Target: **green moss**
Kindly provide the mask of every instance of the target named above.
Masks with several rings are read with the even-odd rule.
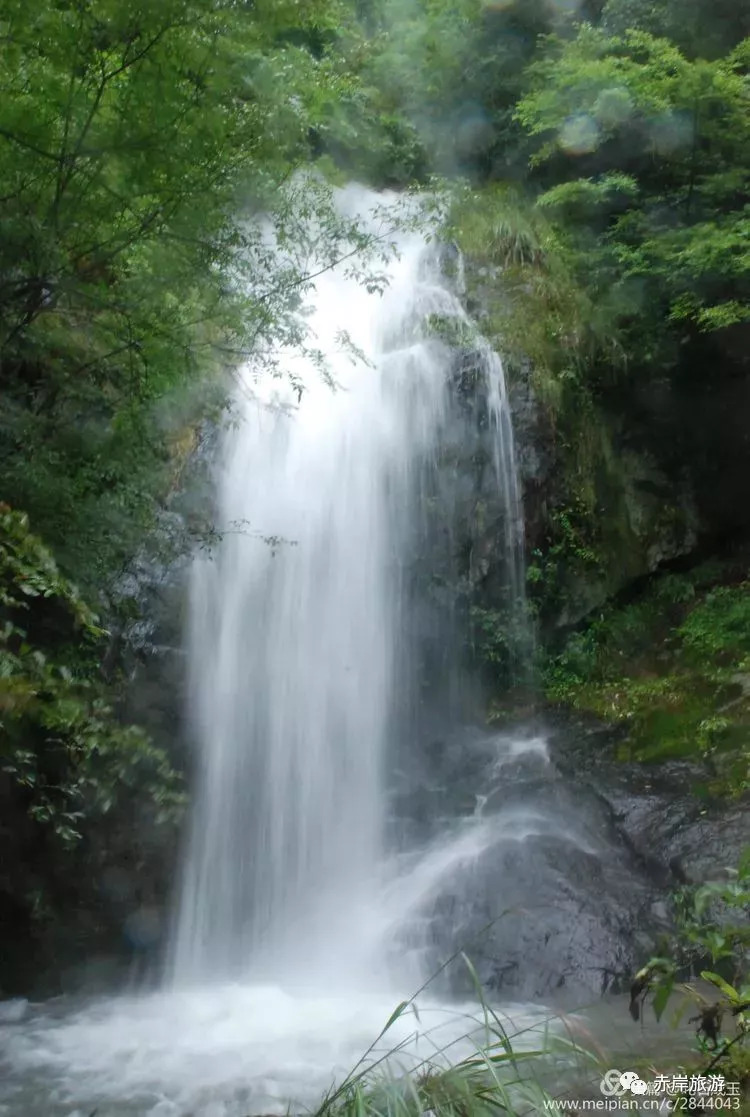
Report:
[[[715,656],[720,661],[728,664],[735,663],[738,670],[742,669],[744,661],[750,657],[750,583],[743,583],[739,586],[721,586],[711,590],[697,607],[689,613],[679,631],[686,652],[700,663],[706,656]]]
[[[469,261],[467,276],[469,294],[480,298],[485,315],[483,325],[486,332],[501,339],[501,348],[511,366],[530,362],[537,396],[554,416],[564,413],[583,390],[589,373],[600,361],[610,368],[621,363],[623,355],[616,340],[610,316],[599,299],[593,299],[576,276],[576,259],[564,227],[551,221],[535,201],[508,184],[492,183],[479,190],[468,190],[457,198],[448,222],[449,231]],[[503,280],[485,285],[480,276],[488,271]]]
[[[654,578],[640,597],[624,606],[611,605],[568,639],[561,653],[549,658],[544,666],[545,691],[549,699],[627,726],[628,734],[620,749],[621,758],[655,762],[677,757],[701,757],[708,767],[710,791],[736,795],[749,788],[748,765],[750,758],[750,581],[707,586],[708,577],[731,577],[729,568],[702,566],[689,576],[667,574]]]

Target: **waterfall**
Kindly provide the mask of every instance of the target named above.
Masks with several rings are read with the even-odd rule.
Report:
[[[281,353],[279,365],[306,384],[300,401],[280,381],[245,369],[237,400],[240,422],[226,434],[218,477],[218,524],[223,537],[215,555],[197,558],[192,575],[189,630],[190,724],[197,746],[197,788],[172,959],[177,983],[237,976],[273,981],[370,982],[381,972],[382,945],[363,930],[380,924],[386,844],[388,783],[398,734],[397,711],[407,706],[412,679],[405,570],[419,531],[424,469],[434,468],[442,433],[450,417],[453,352],[430,328],[435,316],[467,321],[457,293],[442,272],[439,251],[416,234],[401,235],[384,294],[371,293],[338,269],[318,277],[307,318],[311,343],[323,356],[336,390],[322,379],[315,361],[301,353]],[[509,408],[500,358],[483,342],[481,349],[494,436],[495,466],[503,503],[510,589],[515,601],[523,591],[523,529]],[[344,329],[354,345],[342,343]]]
[[[501,358],[483,339],[480,346],[488,384],[488,409],[493,432],[493,460],[495,477],[500,488],[505,515],[503,521],[506,583],[506,624],[510,627],[511,665],[519,680],[530,668],[534,636],[528,610],[526,587],[525,528],[520,482],[517,464],[512,416],[508,398],[506,381]]]
[[[446,251],[410,232],[401,235],[383,295],[366,290],[341,268],[320,273],[301,320],[308,328],[308,348],[274,353],[280,380],[251,366],[243,371],[235,402],[236,422],[225,431],[216,473],[217,547],[193,562],[188,628],[189,728],[195,747],[193,806],[171,947],[170,979],[149,993],[16,1006],[0,1022],[0,1109],[41,1117],[103,1112],[119,1117],[189,1113],[215,1117],[317,1111],[322,1097],[356,1067],[415,1072],[474,1055],[487,1036],[486,1014],[467,1001],[477,974],[517,1052],[546,1045],[549,1011],[527,1001],[556,1001],[562,984],[584,992],[626,968],[654,893],[632,851],[618,835],[601,794],[558,770],[537,724],[498,733],[467,718],[459,643],[469,634],[464,598],[492,554],[492,593],[507,624],[525,625],[523,522],[509,403],[501,360],[473,328],[462,306],[461,280],[447,275]],[[458,982],[440,964],[466,949],[475,967]],[[419,988],[419,1016],[403,1015],[382,1033],[396,1005]],[[383,199],[360,193],[361,216]],[[321,359],[336,390],[320,376]],[[423,981],[440,970],[444,984]]]

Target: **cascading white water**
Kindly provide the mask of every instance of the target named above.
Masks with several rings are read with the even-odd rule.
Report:
[[[173,959],[177,982],[240,973],[287,979],[313,976],[327,985],[334,973],[346,983],[379,972],[371,937],[360,933],[380,903],[386,771],[394,713],[407,680],[402,570],[419,520],[421,464],[436,453],[448,406],[452,353],[430,329],[433,316],[467,321],[459,300],[442,273],[438,252],[413,235],[403,237],[382,298],[333,269],[318,278],[309,320],[310,338],[338,386],[333,393],[311,360],[289,352],[285,367],[307,386],[298,407],[276,379],[255,383],[251,366],[238,400],[242,420],[226,441],[219,485],[219,524],[226,533],[216,556],[195,563],[189,643],[191,709],[199,750],[198,791]],[[511,591],[516,601],[522,584],[522,523],[509,411],[500,359],[485,345],[481,347],[495,434],[497,479],[504,499]],[[340,338],[345,328],[359,357]]]
[[[528,651],[533,638],[527,605],[525,543],[525,524],[512,413],[508,396],[504,367],[501,357],[480,334],[475,337],[478,357],[486,380],[488,413],[493,434],[492,453],[495,478],[499,488],[505,516],[503,520],[507,621],[516,628],[521,655]],[[457,272],[458,296],[466,296],[466,278],[463,258],[459,256]],[[471,326],[470,320],[460,304],[456,308],[456,316],[465,324]]]
[[[480,343],[480,352],[484,361],[488,385],[488,407],[494,429],[493,450],[495,473],[501,492],[505,512],[504,521],[505,555],[509,616],[516,627],[528,630],[525,634],[528,642],[530,631],[527,607],[524,523],[520,481],[518,473],[512,417],[508,399],[506,382],[501,357],[482,339]]]

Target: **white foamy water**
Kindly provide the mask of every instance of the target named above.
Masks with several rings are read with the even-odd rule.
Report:
[[[384,995],[332,997],[293,988],[216,984],[209,987],[96,1003],[66,1014],[64,1023],[54,1017],[54,1005],[13,1027],[0,1025],[0,1114],[27,1117],[88,1117],[95,1109],[99,1117],[246,1117],[251,1113],[301,1112],[314,1107],[335,1081],[339,1083],[371,1045],[397,1006]],[[411,1011],[399,1019],[370,1056],[370,1061],[402,1044],[393,1061],[393,1071],[470,1055],[486,1036],[474,1006],[443,1006],[420,1001],[419,1021]],[[515,1042],[519,1050],[539,1042],[533,1028],[540,1022],[540,1012],[511,1006],[501,1015],[509,1030],[528,1028]]]
[[[0,1117],[142,1117],[236,1117],[313,1111],[331,1087],[340,1083],[366,1053],[369,1065],[392,1053],[380,1072],[396,1075],[469,1057],[487,1042],[486,1022],[478,1005],[439,1001],[425,991],[417,999],[418,1013],[408,1010],[378,1039],[401,998],[370,979],[356,984],[346,970],[347,988],[333,972],[300,965],[292,968],[284,985],[216,981],[137,996],[103,999],[78,1005],[66,998],[36,1007],[14,1000],[0,1016]],[[379,954],[408,928],[418,941],[413,953],[398,947],[403,972],[420,973],[419,916],[454,874],[468,872],[483,854],[548,833],[582,847],[580,840],[557,829],[554,822],[526,808],[512,808],[492,817],[471,816],[423,849],[384,860],[378,881],[379,907],[338,915],[337,935],[351,934],[363,954]],[[548,1043],[549,1014],[543,1006],[504,1004],[497,1014],[518,1052]]]

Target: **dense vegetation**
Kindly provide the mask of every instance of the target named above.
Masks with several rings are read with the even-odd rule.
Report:
[[[740,794],[748,790],[748,712],[748,654],[750,650],[750,588],[746,580],[746,564],[742,562],[700,564],[686,575],[666,574],[655,579],[629,604],[611,604],[568,638],[563,651],[547,660],[543,678],[548,698],[623,725],[628,736],[620,749],[622,757],[651,761],[679,757],[702,759],[707,767],[704,791]]]
[[[333,216],[328,193],[314,178],[300,184],[293,171],[312,162],[310,134],[347,95],[347,81],[325,43],[333,35],[341,14],[336,3],[244,5],[178,1],[162,4],[69,3],[5,4],[0,118],[2,223],[0,307],[3,400],[0,457],[7,498],[26,511],[76,580],[97,593],[140,545],[192,444],[191,422],[224,396],[211,390],[221,372],[235,367],[247,353],[262,354],[270,337],[295,328],[288,312],[296,303],[311,243],[302,221],[315,215],[320,223],[318,253],[325,258],[347,250],[353,229]],[[287,268],[273,264],[267,238],[245,218],[261,211],[291,250]]]
[[[467,253],[469,294],[482,299],[484,322],[518,376],[529,363],[559,471],[532,544],[529,593],[541,627],[547,696],[633,725],[628,748],[641,759],[698,749],[714,764],[716,788],[744,790],[748,592],[746,569],[664,578],[627,606],[573,607],[577,584],[601,581],[604,598],[620,587],[610,570],[619,561],[627,577],[643,571],[627,559],[611,414],[671,480],[692,473],[702,533],[714,550],[749,527],[738,480],[746,463],[739,433],[694,420],[711,393],[729,392],[729,411],[739,412],[748,371],[750,193],[749,16],[730,0],[586,0],[582,3],[467,0],[133,0],[4,0],[0,5],[0,471],[0,693],[3,814],[0,897],[15,935],[56,912],[54,881],[97,833],[105,846],[127,829],[131,787],[161,825],[179,804],[177,784],[165,755],[117,717],[124,665],[105,631],[138,612],[123,579],[135,560],[171,558],[211,525],[181,521],[178,532],[159,530],[206,418],[220,418],[236,368],[247,358],[272,365],[274,340],[305,344],[296,311],[311,268],[346,256],[361,273],[380,246],[335,209],[330,185],[355,177],[398,188],[439,180],[451,193],[450,230]],[[472,602],[494,649],[503,644],[489,602]],[[647,389],[666,393],[667,405],[644,423],[642,399]],[[563,648],[556,625],[589,617]],[[670,527],[681,512],[667,500],[662,514]],[[269,226],[287,253],[283,259],[270,249]]]

